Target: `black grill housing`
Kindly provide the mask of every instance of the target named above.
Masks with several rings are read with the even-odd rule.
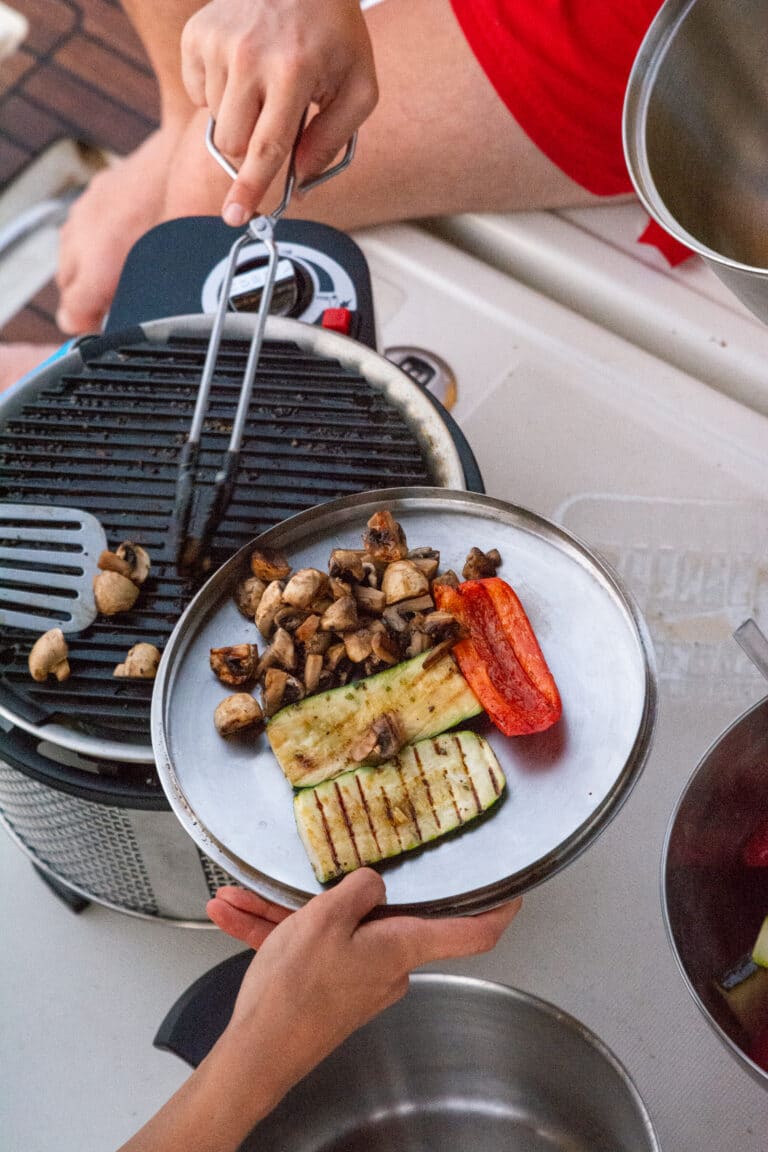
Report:
[[[173,334],[165,343],[148,342],[138,328],[121,337],[97,338],[81,347],[85,366],[49,382],[0,427],[0,499],[17,502],[60,504],[89,511],[102,521],[110,548],[127,539],[144,545],[152,559],[152,571],[134,610],[118,617],[100,618],[84,632],[68,636],[72,674],[65,683],[34,684],[25,662],[35,635],[5,628],[0,641],[0,701],[9,712],[33,725],[62,720],[98,738],[148,744],[151,683],[114,679],[112,673],[131,645],[144,640],[162,648],[197,585],[177,574],[169,538],[179,452],[187,436],[208,338]],[[357,491],[437,482],[423,447],[397,407],[360,376],[333,360],[318,358],[287,341],[266,341],[257,374],[234,497],[214,541],[214,565],[270,526],[317,503]],[[248,351],[247,340],[223,340],[201,443],[199,485],[209,488],[226,449]]]

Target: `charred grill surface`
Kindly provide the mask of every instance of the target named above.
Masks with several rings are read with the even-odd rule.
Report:
[[[0,425],[0,500],[61,505],[88,510],[102,522],[111,549],[128,539],[145,546],[152,560],[152,570],[133,610],[113,618],[100,618],[83,633],[67,635],[72,675],[65,683],[33,683],[27,668],[27,655],[37,634],[5,629],[0,634],[0,698],[11,711],[38,723],[64,718],[99,736],[149,743],[149,717],[152,683],[113,679],[113,670],[134,643],[147,642],[162,648],[196,586],[177,575],[169,539],[178,456],[187,434],[207,344],[205,339],[182,336],[163,346],[140,341],[103,352],[77,374],[63,375],[57,383],[32,397],[21,413]],[[257,376],[234,497],[215,539],[215,562],[220,563],[250,539],[289,516],[322,501],[366,489],[435,483],[414,433],[394,406],[363,379],[334,362],[311,357],[290,343],[266,343]],[[245,341],[223,341],[202,440],[199,486],[210,487],[227,445],[248,351]]]

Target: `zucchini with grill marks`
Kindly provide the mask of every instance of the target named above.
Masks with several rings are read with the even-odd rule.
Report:
[[[498,801],[505,787],[505,777],[489,744],[474,732],[462,731],[424,740],[404,748],[396,758],[376,767],[362,767],[312,787],[299,790],[294,797],[294,810],[298,831],[318,880],[323,884],[350,871],[406,852],[438,838],[474,820]]]
[[[356,768],[371,758],[355,754],[361,742],[381,717],[390,717],[397,726],[401,746],[441,733],[482,712],[482,708],[449,652],[430,663],[431,652],[427,652],[377,674],[329,691],[316,694],[280,710],[267,724],[267,735],[272,749],[285,775],[294,787],[301,788],[314,785]]]

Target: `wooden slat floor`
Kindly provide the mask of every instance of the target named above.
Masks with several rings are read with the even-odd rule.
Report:
[[[26,17],[31,31],[18,51],[0,63],[0,190],[12,182],[35,157],[61,138],[77,140],[114,153],[126,154],[138,145],[158,121],[158,90],[142,46],[117,0],[9,0],[10,5]],[[24,340],[61,342],[62,338],[53,319],[58,295],[53,284],[47,286],[0,330],[0,341]]]

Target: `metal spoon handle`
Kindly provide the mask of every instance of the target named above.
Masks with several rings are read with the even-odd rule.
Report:
[[[738,627],[733,634],[734,638],[764,678],[768,681],[768,638],[753,619],[749,618]]]

